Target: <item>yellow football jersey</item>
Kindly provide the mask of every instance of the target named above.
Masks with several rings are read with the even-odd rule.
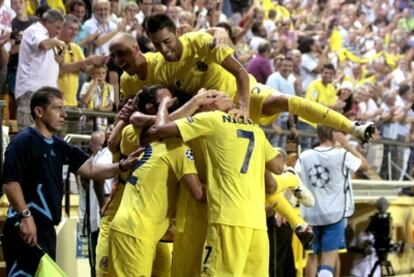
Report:
[[[120,182],[114,189],[111,194],[111,196],[103,215],[101,219],[99,237],[96,251],[97,257],[97,268],[98,276],[102,276],[107,270],[105,260],[108,256],[108,243],[109,229],[112,221],[117,211],[123,196],[125,185],[124,185],[130,173],[130,171],[119,174]],[[136,149],[139,144],[140,133],[142,129],[137,128],[130,124],[125,127],[122,131],[122,135],[120,143],[120,151],[117,153],[113,153],[114,161],[119,161],[123,157],[127,156]]]
[[[122,95],[127,98],[135,96],[137,92],[145,86],[155,84],[157,83],[155,76],[155,68],[158,62],[162,59],[162,55],[159,53],[148,52],[144,54],[147,62],[147,76],[145,80],[141,80],[136,74],[131,76],[127,72],[123,72],[121,76],[120,83]]]
[[[185,142],[197,138],[202,142],[207,168],[207,196],[209,223],[217,223],[266,230],[264,177],[265,163],[276,156],[275,151],[267,140],[261,128],[250,120],[247,124],[237,120],[225,113],[220,111],[202,113],[175,121],[182,137]]]
[[[235,77],[220,65],[226,57],[234,54],[234,49],[222,46],[216,47],[212,47],[213,38],[210,34],[203,32],[192,32],[182,35],[179,39],[183,46],[183,51],[180,60],[175,62],[168,62],[163,57],[156,67],[156,75],[160,83],[178,92],[194,95],[202,88],[215,89],[227,92],[231,98],[235,97],[237,89]]]
[[[194,162],[194,158],[191,149],[180,140],[176,139],[168,139],[161,142],[155,142],[147,146],[144,152],[137,163],[133,168],[134,170],[125,186],[125,192],[122,198],[120,205],[111,225],[111,229],[131,236],[149,241],[158,241],[165,233],[169,225],[169,220],[173,215],[175,208],[178,185],[179,182],[184,175],[197,173]]]
[[[130,154],[137,149],[140,143],[140,136],[142,129],[134,126],[131,124],[129,124],[123,128],[122,133],[122,137],[120,143],[120,148],[121,158],[125,158]],[[120,178],[125,182],[122,183],[125,183],[131,172],[130,170],[126,171],[119,174]]]

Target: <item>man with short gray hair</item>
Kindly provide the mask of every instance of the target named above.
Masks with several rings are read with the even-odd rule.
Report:
[[[65,19],[62,13],[56,9],[51,9],[44,13],[40,21],[32,25],[23,32],[22,40],[20,45],[19,58],[16,80],[15,96],[17,103],[17,122],[19,130],[31,125],[33,121],[30,114],[30,107],[29,105],[32,92],[44,86],[48,86],[57,88],[57,83],[59,72],[59,66],[58,61],[61,60],[61,56],[65,47],[65,43],[56,38],[62,28]]]

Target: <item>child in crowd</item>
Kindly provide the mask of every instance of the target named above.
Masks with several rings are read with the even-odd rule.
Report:
[[[92,77],[91,81],[84,84],[82,87],[80,95],[82,101],[88,109],[98,111],[105,112],[109,112],[113,110],[114,100],[114,87],[105,81],[108,69],[107,70],[106,64],[102,66],[94,66]],[[94,129],[106,130],[105,129],[108,123],[108,119],[105,117],[96,117]]]

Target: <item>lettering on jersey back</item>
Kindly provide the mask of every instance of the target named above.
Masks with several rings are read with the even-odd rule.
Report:
[[[222,117],[223,123],[243,124],[246,125],[255,125],[255,123],[250,119],[248,119],[246,123],[245,123],[243,118],[241,117],[237,119],[234,117],[230,115],[223,115]]]

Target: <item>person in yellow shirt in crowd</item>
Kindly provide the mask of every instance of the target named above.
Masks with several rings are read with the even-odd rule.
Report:
[[[344,116],[320,104],[295,96],[287,96],[267,86],[256,83],[253,77],[248,75],[247,70],[234,58],[234,50],[227,46],[216,46],[212,37],[208,34],[200,32],[183,34],[180,38],[175,34],[176,28],[174,23],[167,15],[157,14],[148,17],[145,26],[145,30],[156,48],[163,56],[163,60],[157,64],[156,75],[160,82],[175,91],[192,95],[202,87],[227,92],[232,99],[237,103],[239,108],[237,116],[243,116],[246,122],[250,116],[254,121],[264,123],[273,121],[280,112],[286,111],[299,116],[311,122],[317,123],[332,127],[351,134],[363,143],[369,140],[376,127],[372,122],[364,123],[351,121]]]
[[[178,190],[185,189],[177,186],[179,182],[189,189],[196,199],[202,199],[202,185],[198,178],[194,162],[194,157],[190,148],[177,139],[169,139],[161,142],[155,142],[147,145],[144,154],[135,166],[132,174],[128,179],[120,205],[110,227],[109,266],[109,276],[150,276],[152,271],[152,264],[154,259],[156,246],[159,241],[167,230],[170,220],[173,216]],[[171,97],[170,91],[157,85],[144,88],[138,95],[137,101],[139,110],[144,113],[155,114],[158,105],[165,107],[158,102],[167,97]]]
[[[205,243],[201,268],[201,276],[238,276],[243,275],[266,276],[268,272],[269,253],[266,229],[265,198],[265,168],[276,174],[281,173],[279,164],[276,158],[277,153],[268,142],[259,126],[249,119],[246,123],[243,119],[234,117],[226,113],[235,107],[231,99],[223,95],[217,95],[204,103],[201,107],[202,113],[189,117],[170,122],[168,113],[161,105],[156,120],[160,124],[149,129],[144,138],[149,139],[157,139],[176,136],[181,137],[184,142],[196,139],[201,141],[203,154],[206,160],[208,220],[207,234]],[[266,192],[272,193],[275,187],[267,187]],[[166,98],[162,101],[168,102],[172,100]]]
[[[78,107],[77,94],[79,83],[79,71],[90,73],[94,64],[103,65],[107,60],[107,56],[93,55],[85,58],[82,50],[73,40],[79,30],[81,22],[74,15],[67,15],[63,27],[58,37],[59,40],[65,42],[66,46],[63,56],[63,62],[60,66],[60,70],[58,82],[59,89],[64,92],[64,101],[65,107]]]
[[[318,103],[326,107],[334,108],[337,103],[336,89],[332,83],[335,75],[335,67],[331,64],[325,64],[322,69],[321,74],[321,79],[315,80],[310,83],[306,91],[305,99]],[[302,117],[299,117],[298,122],[298,129],[303,132],[316,132],[316,124]],[[299,143],[304,151],[305,150],[311,148],[314,143],[316,139],[313,137],[299,137]]]

